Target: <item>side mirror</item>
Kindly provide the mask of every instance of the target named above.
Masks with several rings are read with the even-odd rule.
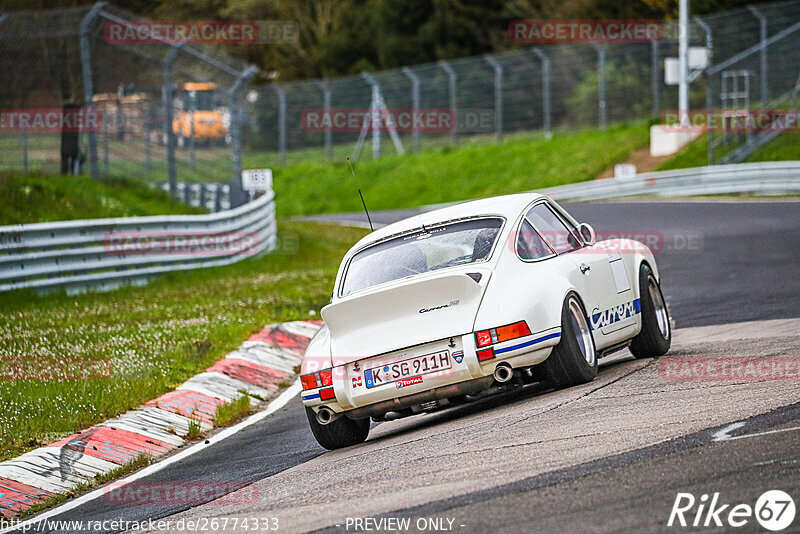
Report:
[[[594,229],[589,224],[585,223],[581,223],[578,228],[578,231],[587,246],[591,246],[595,244],[596,240],[596,235]]]

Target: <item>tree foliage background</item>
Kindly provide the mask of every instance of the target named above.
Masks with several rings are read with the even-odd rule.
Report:
[[[234,45],[227,47],[227,53],[257,65],[264,76],[283,81],[334,76],[502,51],[519,47],[506,38],[508,23],[515,18],[624,19],[677,19],[677,0],[111,0],[115,4],[148,18],[166,20],[199,19],[207,20],[266,19],[294,20],[301,26],[299,43],[282,45]],[[0,11],[61,8],[93,3],[89,0],[3,0]],[[691,13],[696,15],[758,3],[760,0],[691,0]]]

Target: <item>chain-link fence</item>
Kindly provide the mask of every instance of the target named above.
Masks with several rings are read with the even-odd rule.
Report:
[[[54,11],[0,14],[0,67],[5,76],[0,88],[0,109],[8,110],[80,106],[102,112],[101,127],[69,137],[58,131],[18,131],[0,124],[0,168],[128,176],[175,184],[179,181],[230,182],[233,205],[242,198],[239,178],[243,157],[248,167],[383,155],[477,142],[494,142],[516,136],[550,136],[553,131],[584,127],[604,127],[618,121],[646,120],[677,108],[678,86],[665,84],[665,64],[678,53],[676,25],[665,23],[663,38],[649,42],[542,44],[506,53],[412,66],[394,70],[325,80],[248,85],[254,70],[206,45],[159,43],[120,43],[108,38],[107,25],[136,24],[137,16],[102,2],[93,6]],[[693,69],[689,103],[693,110],[788,105],[784,97],[795,89],[800,68],[800,0],[734,10],[691,19],[690,44],[709,58],[707,65]],[[712,161],[728,156],[749,137],[710,130]]]
[[[539,132],[548,137],[553,130],[583,127],[603,127],[618,121],[645,120],[678,108],[678,87],[665,84],[665,60],[678,56],[677,25],[667,21],[662,38],[653,42],[589,44],[579,43],[535,46],[507,53],[420,65],[366,75],[252,87],[247,96],[250,124],[245,134],[247,150],[260,153],[258,162],[294,163],[316,159],[342,160],[346,157],[391,154],[462,143],[500,140],[509,136]],[[800,20],[800,2],[795,1],[749,7],[690,19],[690,44],[708,58],[707,67],[744,53],[748,55],[751,70],[750,105],[771,101],[772,97],[784,93],[797,76],[800,33],[791,32],[765,46],[770,59],[765,63],[749,50],[782,33]],[[371,119],[360,121],[358,113],[375,109],[377,99],[378,108],[393,112],[450,110],[455,118],[453,129],[393,128],[384,120],[374,129]],[[708,98],[718,103],[723,94],[716,79],[707,86],[702,66],[690,73],[690,108],[705,111]],[[308,118],[328,117],[328,123],[312,121]]]
[[[705,82],[707,87],[705,112],[707,127],[709,163],[736,163],[742,161],[756,149],[764,145],[782,133],[798,131],[797,114],[800,89],[800,8],[794,2],[748,8],[755,21],[747,35],[757,32],[759,40],[745,39],[736,49],[705,71]]]
[[[135,28],[140,18],[104,2],[93,6],[51,11],[17,12],[0,15],[0,67],[5,76],[0,88],[0,107],[3,111],[3,123],[0,129],[0,168],[61,173],[90,173],[93,177],[112,175],[169,181],[175,194],[177,180],[229,181],[241,166],[240,131],[242,90],[256,70],[217,51],[214,47],[200,44],[187,45],[164,39],[115,39],[109,28]],[[85,120],[92,111],[99,120],[80,128],[63,128],[67,110]],[[49,110],[66,110],[49,123]]]

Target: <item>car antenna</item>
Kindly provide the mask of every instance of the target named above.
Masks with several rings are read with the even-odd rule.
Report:
[[[371,221],[370,215],[367,207],[362,193],[360,187],[357,188],[363,206],[366,214],[371,231],[375,232],[374,231],[373,225]],[[346,157],[347,161],[352,174],[353,174],[354,178],[356,177],[352,164],[349,157]],[[359,180],[356,179],[357,185]]]

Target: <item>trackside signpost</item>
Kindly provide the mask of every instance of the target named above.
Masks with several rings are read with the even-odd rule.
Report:
[[[256,169],[252,170],[242,170],[242,186],[244,190],[256,193],[271,191],[273,179],[271,169]]]

